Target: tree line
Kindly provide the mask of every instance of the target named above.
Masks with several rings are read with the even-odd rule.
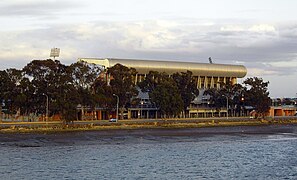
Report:
[[[197,88],[195,79],[190,71],[178,73],[171,75],[161,72],[150,71],[142,82],[135,84],[134,78],[137,73],[136,68],[131,68],[118,64],[107,69],[107,73],[100,73],[104,70],[97,65],[84,62],[77,62],[70,65],[66,65],[57,60],[46,59],[48,60],[33,60],[21,69],[16,69],[12,68],[0,71],[0,100],[1,106],[8,114],[14,114],[18,112],[22,115],[27,115],[31,113],[41,114],[45,114],[46,108],[46,99],[48,96],[49,102],[49,108],[50,116],[57,114],[61,116],[63,120],[73,120],[77,119],[77,106],[86,107],[93,109],[100,107],[110,111],[114,110],[116,103],[115,95],[119,96],[119,108],[122,116],[125,108],[141,103],[137,97],[139,88],[144,92],[148,93],[151,101],[158,109],[163,117],[169,117],[186,116],[186,111],[190,104],[199,93]],[[222,84],[222,89],[210,89],[205,91],[205,95],[209,95],[211,103],[215,108],[223,108],[227,97],[232,107],[240,103],[240,98],[244,96],[245,105],[252,105],[261,115],[268,111],[270,102],[269,93],[267,90],[268,82],[264,82],[261,78],[255,78],[244,80],[244,86],[237,84],[233,85],[230,83]],[[106,82],[107,78],[103,74],[110,74],[110,82]]]

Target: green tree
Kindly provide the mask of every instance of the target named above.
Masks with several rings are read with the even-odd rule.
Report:
[[[142,91],[143,92],[147,92],[149,93],[153,91],[157,86],[160,82],[164,81],[168,81],[169,78],[168,74],[164,73],[165,72],[161,73],[156,71],[151,71],[146,75],[145,79],[137,84],[138,86]]]
[[[243,107],[242,98],[244,95],[243,89],[242,85],[238,84],[233,84],[230,82],[232,81],[224,83],[220,83],[220,89],[213,88],[209,89],[204,92],[204,95],[209,95],[210,97],[209,101],[211,105],[217,109],[219,112],[222,107],[227,107],[227,99],[228,101],[228,111],[229,111],[233,112],[229,115],[234,115],[238,114],[239,115]]]
[[[160,81],[156,87],[149,95],[151,99],[156,105],[159,109],[162,116],[166,118],[167,117],[173,117],[178,116],[183,109],[183,101],[177,86],[175,82],[171,79],[167,80],[169,81]]]
[[[209,105],[212,107],[216,108],[218,112],[222,107],[226,107],[226,98],[222,92],[218,89],[214,88],[209,88],[211,89],[208,89],[204,91],[204,95],[209,95]]]
[[[79,102],[79,98],[78,93],[74,87],[73,83],[72,78],[69,73],[66,65],[61,64],[60,61],[54,61],[49,59],[47,60],[34,60],[26,65],[23,69],[25,75],[30,81],[35,91],[33,93],[35,97],[41,106],[39,109],[43,109],[42,113],[45,113],[46,105],[46,94],[49,98],[49,105],[50,115],[58,114],[62,115],[62,120],[69,121],[73,120],[76,116],[76,106]]]
[[[144,81],[140,82],[138,85],[141,89],[143,92],[147,92],[148,93],[152,103],[154,103],[160,111],[162,116],[165,117],[170,117],[179,115],[180,113],[183,109],[183,102],[180,91],[179,90],[177,84],[173,79],[172,77],[165,73],[160,73],[155,71],[151,71],[146,77]]]
[[[119,105],[121,113],[121,119],[123,119],[123,113],[126,106],[130,101],[133,96],[137,96],[138,95],[138,91],[133,80],[133,77],[135,77],[137,73],[136,69],[134,68],[129,68],[120,64],[117,64],[112,67],[108,68],[107,73],[111,75],[110,85],[112,91],[115,95],[119,96]],[[114,96],[114,104],[116,104],[116,99]]]
[[[260,117],[264,118],[268,112],[270,108],[271,100],[269,96],[268,87],[269,82],[264,82],[262,78],[255,77],[253,78],[249,78],[244,81],[245,87],[245,101],[249,104],[254,107],[259,116]]]
[[[93,86],[93,88],[95,95],[97,105],[103,108],[105,108],[110,109],[114,107],[114,99],[115,99],[113,95],[112,87],[107,85],[107,83],[104,79],[100,78],[97,78],[94,83]]]
[[[8,80],[9,82],[7,85],[7,89],[8,91],[6,93],[7,97],[9,97],[8,101],[9,107],[8,109],[13,113],[19,112],[22,113],[20,111],[24,104],[26,100],[26,96],[24,95],[23,90],[20,85],[22,81],[23,77],[22,76],[22,72],[23,71],[12,68],[6,70],[8,76]]]
[[[190,105],[193,100],[199,95],[199,91],[197,88],[196,83],[192,75],[192,73],[191,71],[187,71],[185,74],[184,72],[178,73],[174,73],[172,77],[173,77],[174,81],[175,81],[183,101],[183,105],[184,117],[186,117],[187,112],[186,114],[187,109]]]
[[[97,97],[93,88],[94,88],[94,84],[99,75],[102,71],[102,69],[98,66],[94,64],[90,64],[82,61],[71,64],[68,68],[67,67],[69,75],[71,78],[71,82],[73,85],[78,94],[78,103],[82,105],[82,107],[88,107],[93,108],[96,106],[97,102]]]
[[[7,105],[7,104],[9,97],[8,93],[10,92],[10,88],[8,88],[12,85],[11,84],[8,73],[5,70],[1,71],[0,72],[0,114],[2,111],[2,107],[3,105]]]

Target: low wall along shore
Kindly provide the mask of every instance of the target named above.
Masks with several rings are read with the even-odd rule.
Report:
[[[0,133],[29,132],[48,132],[71,131],[78,131],[97,130],[120,129],[131,129],[154,128],[195,128],[229,126],[256,126],[260,125],[283,124],[297,124],[297,116],[292,116],[290,117],[284,117],[270,118],[260,119],[238,118],[215,118],[193,119],[170,119],[148,120],[150,119],[142,120],[120,120],[117,122],[110,122],[106,120],[96,121],[75,121],[71,123],[66,124],[60,121],[48,122],[0,122]]]

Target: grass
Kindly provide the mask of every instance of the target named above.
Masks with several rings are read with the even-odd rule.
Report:
[[[76,124],[72,125],[61,125],[49,126],[27,127],[20,127],[12,126],[4,128],[0,128],[0,133],[50,133],[67,132],[90,131],[110,130],[129,129],[150,129],[157,128],[161,129],[168,128],[172,129],[176,128],[194,128],[215,127],[238,126],[255,126],[259,125],[282,124],[297,124],[297,119],[283,120],[276,121],[260,120],[253,120],[255,119],[247,121],[223,121],[225,120],[220,121],[198,122],[184,122],[180,121],[176,122],[167,121],[163,122],[148,122],[133,124],[129,124],[121,123],[123,124],[114,123],[106,125],[93,125],[95,124],[80,125]]]

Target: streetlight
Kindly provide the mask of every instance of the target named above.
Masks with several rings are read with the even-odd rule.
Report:
[[[49,98],[47,94],[43,93],[43,95],[45,95],[47,99],[46,100],[46,121],[48,121],[48,114],[49,108],[48,110],[49,102]]]
[[[119,96],[115,94],[112,95],[117,97],[117,103],[116,116],[116,120],[118,120],[118,112],[119,100]]]
[[[242,112],[241,116],[244,116],[245,112],[244,114],[244,100],[245,100],[244,96],[241,97],[242,104],[242,108],[241,109],[242,111],[241,114]]]
[[[141,103],[141,110],[140,119],[142,119],[142,110],[144,102],[142,100]]]

